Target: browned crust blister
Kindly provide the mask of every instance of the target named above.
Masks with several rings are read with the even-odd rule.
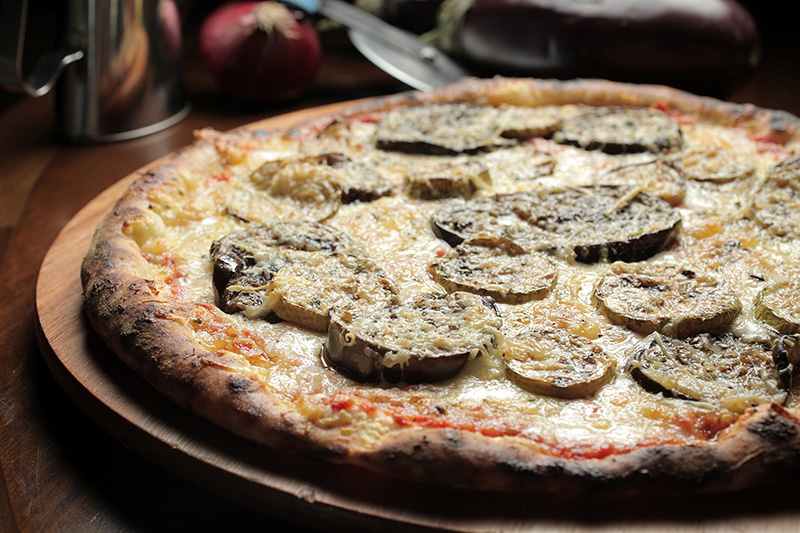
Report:
[[[390,434],[369,450],[349,448],[330,434],[303,421],[289,403],[255,379],[240,358],[204,351],[192,338],[184,323],[188,311],[140,274],[146,262],[136,244],[122,229],[148,210],[148,193],[176,186],[181,166],[200,166],[217,156],[213,136],[206,135],[139,179],[97,228],[82,267],[86,314],[102,338],[122,360],[173,401],[196,412],[235,433],[270,446],[283,447],[421,481],[449,486],[495,490],[544,490],[630,492],[670,490],[714,491],[736,489],[800,473],[800,420],[796,411],[773,404],[752,408],[714,440],[704,444],[645,446],[595,459],[560,457],[531,441],[514,437],[494,437],[452,429],[407,428]],[[318,130],[335,120],[419,103],[440,102],[530,106],[571,104],[644,107],[663,104],[680,113],[714,123],[748,129],[769,136],[792,152],[800,148],[800,121],[789,114],[695,96],[664,87],[619,84],[598,80],[567,81],[501,79],[470,80],[428,93],[415,92],[380,98],[327,117],[299,125],[285,134]],[[229,137],[235,146],[235,135],[251,135],[246,130]]]

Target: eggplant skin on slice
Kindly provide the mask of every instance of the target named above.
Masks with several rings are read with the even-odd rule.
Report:
[[[465,291],[491,297],[499,303],[518,304],[545,297],[549,293],[556,281],[557,270],[553,262],[543,254],[528,251],[506,238],[487,236],[463,242],[444,256],[431,264],[429,268],[434,280],[450,292]]]
[[[716,335],[702,334],[684,339],[673,339],[654,332],[635,345],[630,354],[626,370],[642,387],[649,391],[680,399],[709,403],[739,413],[750,407],[765,403],[783,404],[788,396],[787,382],[780,375],[791,371],[784,361],[775,361],[772,348],[768,343],[748,342],[731,334]]]
[[[800,367],[800,334],[782,335],[774,344],[772,350],[772,355],[782,383],[787,390],[791,391],[794,371]]]
[[[507,372],[511,379],[521,387],[534,393],[560,398],[571,399],[591,396],[601,387],[610,381],[614,374],[615,362],[605,354],[601,347],[589,339],[571,333],[560,328],[547,328],[526,331],[512,338],[507,338],[504,344],[503,355]]]
[[[326,332],[328,323],[328,308],[343,302],[355,302],[354,305],[384,305],[397,301],[396,292],[391,282],[380,269],[358,251],[346,234],[330,226],[313,222],[275,222],[232,232],[212,244],[210,253],[213,264],[212,282],[217,306],[228,314],[240,313],[249,319],[284,320],[315,331]]]
[[[396,292],[392,283],[377,266],[364,257],[349,253],[339,253],[325,254],[317,253],[290,263],[276,271],[265,291],[265,308],[284,320],[324,334],[328,326],[328,311],[332,306],[349,304],[356,306],[386,305],[397,300]]]
[[[451,201],[433,213],[431,217],[431,227],[436,236],[454,247],[466,240],[487,236],[496,237],[504,237],[524,232],[527,226],[511,208],[492,198],[479,198],[469,201],[459,200]]]
[[[706,332],[718,332],[727,328],[741,311],[740,302],[731,289],[711,275],[703,275],[683,266],[639,263],[635,264],[615,263],[598,281],[594,289],[593,298],[597,307],[612,323],[624,326],[633,331],[645,335],[656,331],[676,337],[684,337]]]
[[[448,203],[432,214],[431,222],[434,233],[453,247],[466,240],[487,236],[508,238],[530,250],[553,252],[586,263],[622,261],[642,261],[663,250],[674,240],[680,230],[682,219],[679,211],[662,199],[642,192],[638,188],[619,185],[594,185],[578,187],[547,187],[525,192],[498,195],[493,198],[483,198]]]
[[[373,165],[366,165],[353,160],[344,154],[336,153],[328,153],[312,157],[321,163],[336,169],[336,179],[342,190],[342,202],[346,204],[358,202],[369,202],[392,194],[392,186],[390,180],[386,177]]]
[[[323,154],[308,156],[296,156],[265,163],[251,173],[250,180],[261,189],[269,190],[276,177],[282,172],[297,172],[302,169],[309,174],[316,174],[319,178],[329,181],[341,193],[341,203],[369,202],[392,194],[392,186],[390,180],[378,171],[375,165],[364,164],[356,161],[344,154],[336,152],[328,152]]]
[[[362,382],[384,380],[391,383],[405,382],[414,383],[444,380],[457,374],[471,358],[481,355],[492,356],[499,354],[502,341],[502,320],[492,300],[465,292],[458,292],[450,294],[426,294],[404,303],[385,306],[355,307],[334,307],[329,312],[329,324],[327,338],[322,351],[323,359],[333,367],[352,379]]]
[[[463,103],[436,103],[407,107],[389,112],[377,126],[374,143],[379,149],[417,154],[442,155],[474,154],[514,145],[518,141],[504,137],[500,113],[496,108]]]
[[[542,108],[507,105],[502,105],[499,109],[499,128],[503,137],[524,140],[536,137],[547,137],[551,135],[561,126],[562,120],[561,112],[556,108]]]
[[[328,253],[349,250],[353,243],[346,234],[326,224],[304,221],[300,222],[276,222],[253,226],[232,232],[213,242],[210,249],[210,254],[213,265],[212,282],[217,306],[227,313],[241,312],[245,314],[261,307],[264,302],[257,289],[265,286],[280,268],[306,254],[323,252]]]
[[[565,119],[560,130],[554,132],[553,141],[574,146],[587,150],[600,150],[611,155],[643,152],[660,153],[679,149],[683,143],[683,137],[678,123],[666,114],[655,109],[643,108],[604,107],[590,110]]]
[[[404,190],[411,197],[424,200],[432,200],[446,198],[460,198],[469,199],[480,189],[487,188],[491,182],[488,169],[482,163],[472,160],[451,162],[431,167],[424,167],[412,170],[406,174],[404,181]]]
[[[593,186],[542,188],[526,192],[497,195],[496,201],[515,212],[519,218],[527,223],[524,234],[515,237],[519,242],[534,249],[555,250],[562,255],[574,255],[575,260],[585,263],[624,261],[632,262],[646,259],[666,248],[676,238],[682,223],[680,212],[664,200],[643,192],[637,188],[620,185],[591,185]]]

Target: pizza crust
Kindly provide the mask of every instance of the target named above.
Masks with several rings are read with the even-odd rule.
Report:
[[[646,445],[611,451],[597,458],[569,454],[519,436],[492,436],[457,428],[400,427],[387,432],[382,428],[368,439],[346,438],[301,414],[299,400],[263,383],[242,356],[226,351],[212,351],[199,344],[186,323],[197,318],[187,304],[170,293],[170,286],[158,280],[140,245],[164,229],[151,216],[151,207],[185,186],[186,173],[208,168],[209,175],[225,169],[219,153],[226,153],[228,162],[242,156],[238,151],[254,134],[246,128],[223,136],[207,132],[200,135],[197,142],[149,171],[133,185],[97,229],[82,266],[85,309],[93,327],[114,352],[149,383],[172,400],[236,434],[272,447],[278,447],[424,482],[466,488],[510,491],[561,490],[572,492],[634,492],[731,490],[797,475],[800,470],[800,412],[774,404],[757,406],[708,442]],[[557,81],[496,78],[492,80],[470,80],[427,93],[414,92],[376,99],[337,114],[298,125],[286,133],[258,134],[258,138],[278,137],[298,140],[350,119],[414,104],[438,102],[528,106],[565,105],[664,107],[693,119],[751,131],[795,153],[800,146],[800,120],[786,113],[699,97],[664,87],[621,84],[599,80]],[[403,395],[394,389],[390,394],[395,400]]]
[[[474,489],[478,478],[482,490],[563,492],[567,493],[653,494],[669,492],[709,492],[732,491],[793,477],[800,466],[800,436],[797,415],[777,405],[763,405],[744,416],[712,445],[676,446],[652,446],[595,460],[571,460],[542,453],[521,442],[512,440],[497,446],[478,435],[450,430],[421,430],[393,436],[370,456],[358,458],[361,464],[399,476],[442,485]]]

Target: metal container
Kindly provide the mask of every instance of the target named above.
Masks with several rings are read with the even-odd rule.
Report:
[[[149,134],[173,125],[187,115],[190,108],[183,89],[181,64],[182,56],[181,22],[178,8],[174,0],[70,0],[64,14],[59,49],[41,56],[26,77],[21,70],[28,0],[6,0],[0,4],[0,82],[11,89],[23,91],[32,96],[40,96],[55,88],[58,133],[70,142],[99,142],[129,139]]]

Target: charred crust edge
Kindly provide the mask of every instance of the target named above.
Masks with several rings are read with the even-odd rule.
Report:
[[[201,351],[178,325],[157,315],[167,302],[149,302],[142,279],[115,268],[131,258],[130,242],[117,229],[128,207],[147,209],[146,191],[156,187],[171,187],[176,179],[175,168],[211,146],[210,139],[201,139],[169,158],[154,162],[98,228],[81,269],[86,314],[105,342],[129,365],[166,396],[239,435],[273,446],[290,445],[300,453],[314,453],[408,478],[474,488],[477,483],[487,490],[565,490],[583,492],[618,490],[629,492],[675,490],[725,491],[797,475],[800,470],[800,421],[795,413],[776,405],[765,405],[751,411],[713,443],[702,447],[654,446],[597,460],[568,460],[544,454],[520,439],[506,438],[503,447],[494,446],[493,438],[446,429],[408,429],[386,439],[373,451],[348,450],[326,435],[315,435],[268,394],[260,394],[247,379],[207,363],[219,356]],[[770,132],[775,140],[794,150],[800,149],[800,119],[788,113],[740,106],[663,87],[625,84],[595,80],[560,81],[495,78],[491,80],[470,79],[426,94],[415,92],[380,98],[337,112],[339,119],[415,103],[461,101],[488,104],[538,105],[570,103],[647,106],[662,102],[678,112],[719,123]],[[330,117],[305,122],[276,135],[293,136],[330,121]],[[252,135],[243,128],[234,134]]]

